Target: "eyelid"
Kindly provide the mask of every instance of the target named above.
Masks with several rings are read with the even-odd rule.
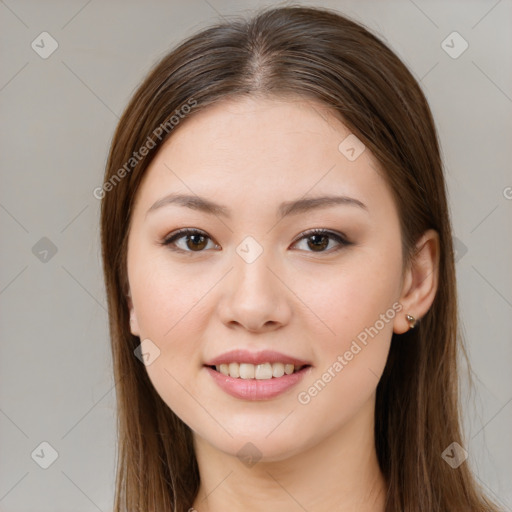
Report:
[[[178,252],[183,252],[192,253],[196,252],[200,253],[206,251],[185,251],[180,249],[176,247],[172,247],[171,244],[185,235],[201,235],[213,241],[217,245],[218,245],[210,235],[204,231],[197,228],[182,228],[175,231],[164,237],[160,244]]]
[[[320,234],[330,236],[335,239],[339,239],[343,243],[347,245],[351,244],[348,238],[344,233],[335,231],[325,228],[312,228],[302,232],[298,234],[293,244],[299,241],[304,237],[311,236],[316,234]]]
[[[318,254],[332,254],[342,248],[353,244],[344,233],[335,231],[325,228],[312,228],[299,233],[292,244],[294,245],[303,239],[316,234],[327,236],[339,243],[337,248],[326,251],[319,251]],[[178,252],[192,254],[196,252],[199,253],[205,252],[205,250],[199,251],[187,251],[176,247],[172,247],[172,243],[186,235],[201,235],[209,239],[218,246],[214,239],[206,232],[197,228],[181,228],[167,235],[160,243],[160,245],[166,246],[172,250]],[[308,252],[315,253],[315,251],[305,251]]]

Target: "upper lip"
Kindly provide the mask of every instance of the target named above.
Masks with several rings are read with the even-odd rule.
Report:
[[[252,352],[242,349],[236,349],[224,353],[210,360],[205,363],[206,366],[214,366],[222,364],[228,364],[233,362],[254,364],[273,363],[293,364],[295,366],[311,365],[309,362],[272,350],[264,350],[257,352]]]

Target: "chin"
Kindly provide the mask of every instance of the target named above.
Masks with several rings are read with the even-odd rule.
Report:
[[[225,435],[218,437],[212,437],[210,430],[209,435],[204,437],[199,434],[203,439],[215,449],[237,458],[248,466],[256,462],[273,462],[286,460],[315,444],[314,438],[305,438],[304,432],[301,436],[293,435],[290,430],[283,427],[279,433],[279,426],[274,432],[268,433],[271,429],[267,430],[255,425],[255,428],[245,428],[239,431],[235,429],[228,429],[233,437]]]

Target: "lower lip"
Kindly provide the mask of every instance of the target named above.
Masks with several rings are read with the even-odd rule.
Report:
[[[275,397],[287,391],[301,381],[307,373],[311,370],[311,366],[306,367],[298,371],[291,374],[276,378],[266,379],[250,379],[234,378],[223,374],[209,367],[205,366],[206,369],[220,388],[228,394],[237,398],[249,400],[263,400]]]

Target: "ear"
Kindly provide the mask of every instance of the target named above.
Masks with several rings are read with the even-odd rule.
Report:
[[[130,314],[130,329],[131,333],[135,336],[140,336],[140,331],[138,323],[131,296],[131,289],[126,296]]]
[[[395,317],[393,327],[394,333],[401,334],[411,329],[406,317],[407,314],[414,316],[417,320],[421,319],[428,311],[434,300],[437,291],[438,283],[438,273],[440,253],[440,246],[439,235],[436,230],[428,229],[420,238],[416,244],[415,251],[410,264],[406,271],[403,282],[401,296],[399,300],[403,307],[403,311],[400,315]]]

